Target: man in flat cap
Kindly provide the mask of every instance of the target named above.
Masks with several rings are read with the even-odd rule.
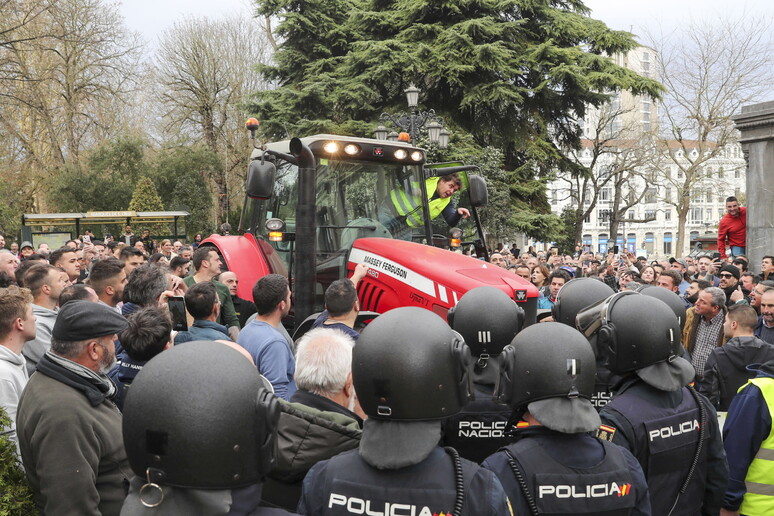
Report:
[[[106,375],[115,362],[114,339],[128,326],[125,318],[105,305],[78,300],[69,302],[62,307],[53,328],[50,350],[44,354],[20,399],[17,415],[17,430],[24,466],[38,506],[45,515],[119,515],[126,493],[124,487],[129,469],[122,438],[122,416],[112,401],[117,389]]]

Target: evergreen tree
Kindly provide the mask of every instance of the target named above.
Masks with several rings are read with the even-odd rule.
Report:
[[[54,208],[64,212],[113,211],[126,209],[129,204],[134,186],[140,176],[146,173],[147,167],[144,152],[146,144],[141,138],[123,137],[116,140],[103,142],[90,153],[84,167],[64,166],[54,178],[49,197]]]
[[[33,495],[23,470],[20,466],[16,453],[16,445],[4,434],[0,432],[0,516],[31,516],[39,514],[33,500]],[[0,407],[0,429],[8,428],[11,422],[4,408]]]
[[[611,30],[604,23],[590,18],[582,0],[447,0],[439,3],[428,0],[308,0],[266,0],[260,4],[259,13],[281,19],[277,32],[284,39],[274,58],[277,65],[260,70],[278,85],[277,89],[257,93],[252,109],[262,120],[262,129],[271,137],[304,136],[318,131],[370,136],[380,112],[405,110],[404,90],[413,83],[422,89],[421,104],[443,116],[454,134],[471,134],[479,152],[486,147],[502,149],[507,180],[498,182],[493,200],[500,196],[506,184],[511,202],[507,213],[513,226],[533,236],[555,234],[559,225],[550,212],[542,178],[555,170],[583,173],[566,155],[566,151],[579,146],[580,132],[577,120],[583,117],[587,105],[601,106],[613,91],[622,90],[659,97],[662,85],[615,64],[607,55],[626,52],[637,45],[631,33]],[[475,153],[462,158],[469,163]]]
[[[216,226],[213,222],[213,195],[208,185],[208,178],[223,167],[222,161],[217,154],[204,146],[181,147],[161,152],[152,168],[152,177],[158,193],[165,207],[170,210],[181,210],[190,212],[186,229],[191,238],[195,233]]]
[[[164,207],[163,203],[152,180],[148,176],[143,176],[137,182],[129,206],[129,211],[163,211]],[[147,228],[153,237],[164,235],[172,232],[163,224],[154,224]]]

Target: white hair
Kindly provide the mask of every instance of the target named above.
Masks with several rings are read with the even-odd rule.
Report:
[[[340,330],[325,328],[316,328],[304,334],[297,343],[296,350],[296,366],[294,377],[297,387],[322,396],[337,394],[342,390],[351,371],[352,355],[354,340]]]

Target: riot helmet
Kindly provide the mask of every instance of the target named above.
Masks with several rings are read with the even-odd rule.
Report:
[[[471,395],[470,368],[473,362],[470,350],[459,334],[451,329],[442,318],[430,311],[416,307],[403,307],[391,310],[374,319],[362,332],[353,351],[352,373],[354,386],[363,411],[372,419],[394,421],[423,421],[443,419],[460,411]]]
[[[279,402],[264,385],[255,366],[234,350],[217,342],[194,341],[163,352],[148,362],[138,374],[127,393],[123,415],[123,431],[124,443],[131,469],[140,477],[154,483],[190,489],[231,489],[259,483],[271,469],[280,410]]]
[[[570,281],[563,285],[559,291],[555,302],[552,308],[552,316],[554,321],[568,325],[575,328],[575,320],[577,315],[581,310],[590,305],[607,298],[615,293],[606,283],[593,278],[578,278]]]
[[[677,316],[681,331],[683,330],[686,318],[686,308],[684,303],[678,294],[665,288],[651,285],[646,285],[643,289],[639,290],[641,294],[658,299],[666,303],[675,314]]]
[[[691,364],[677,356],[681,335],[677,317],[666,303],[653,297],[627,291],[618,293],[580,312],[577,317],[578,328],[589,338],[596,335],[597,345],[607,355],[607,366],[611,372],[620,375],[634,371],[649,384],[662,390],[676,390],[687,384],[694,374]]]
[[[450,326],[461,335],[474,356],[484,358],[499,355],[502,350],[522,328],[524,320],[524,310],[520,307],[503,291],[495,287],[487,286],[481,286],[473,289],[464,294],[455,307],[449,310],[447,317]]]
[[[598,414],[590,402],[594,389],[596,366],[595,356],[587,339],[575,329],[557,322],[548,322],[530,326],[518,334],[500,356],[501,377],[496,393],[500,401],[514,408],[517,412],[527,409],[540,423],[549,428],[566,433],[591,431],[600,425]]]

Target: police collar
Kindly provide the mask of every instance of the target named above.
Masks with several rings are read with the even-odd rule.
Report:
[[[432,421],[390,421],[371,419],[364,420],[363,432],[358,452],[365,462],[378,469],[389,470],[395,470],[411,466],[422,462],[437,447],[442,435],[441,426],[442,422],[438,420]]]

